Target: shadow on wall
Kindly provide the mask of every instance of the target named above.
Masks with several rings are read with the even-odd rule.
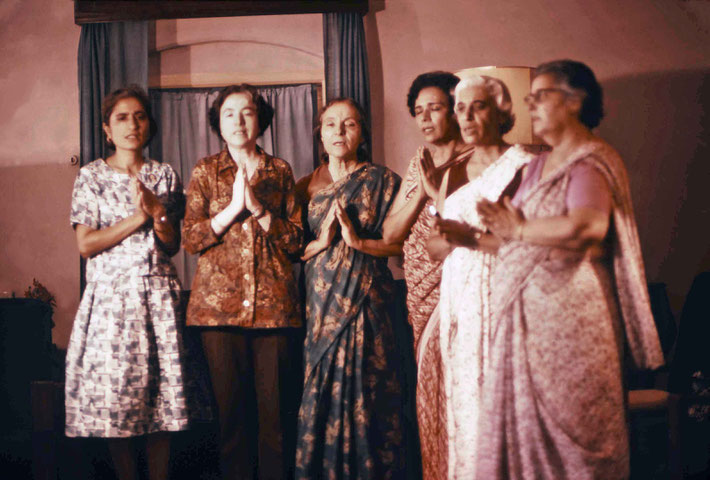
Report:
[[[605,97],[606,116],[597,132],[618,149],[627,166],[647,273],[648,281],[665,282],[673,309],[678,313],[694,276],[699,272],[710,270],[710,154],[708,121],[710,117],[710,82],[707,69],[649,73],[602,81]]]

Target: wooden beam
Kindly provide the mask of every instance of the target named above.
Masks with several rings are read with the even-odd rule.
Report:
[[[131,21],[165,19],[262,15],[273,15],[342,12],[357,12],[364,15],[368,10],[368,0],[279,0],[265,1],[243,0],[116,0],[75,0],[75,23],[79,24],[122,21]]]

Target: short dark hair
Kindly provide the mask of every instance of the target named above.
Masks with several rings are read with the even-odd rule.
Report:
[[[273,107],[267,103],[263,97],[254,86],[244,83],[237,85],[231,85],[223,88],[213,102],[209,111],[209,121],[211,129],[221,138],[220,119],[220,111],[223,104],[230,95],[238,93],[244,93],[248,95],[256,107],[259,130],[258,136],[261,136],[270,125],[272,121],[274,113]]]
[[[415,78],[410,87],[407,96],[407,105],[411,116],[415,116],[415,104],[421,90],[430,87],[436,87],[443,91],[446,95],[449,102],[449,110],[452,114],[455,101],[452,92],[460,80],[457,76],[449,72],[441,71],[433,71],[421,74]]]
[[[599,125],[604,115],[603,100],[603,91],[594,74],[590,67],[582,62],[566,59],[542,63],[536,68],[534,73],[533,78],[545,74],[551,74],[559,81],[576,90],[582,91],[584,95],[582,106],[579,116],[580,122],[591,129]]]
[[[149,122],[149,135],[147,140],[143,146],[147,145],[154,137],[158,130],[156,121],[153,116],[150,101],[148,96],[143,88],[134,84],[132,84],[125,87],[117,89],[103,98],[101,108],[101,113],[102,123],[108,126],[111,115],[117,103],[122,100],[128,98],[134,98],[139,101],[148,116]],[[106,142],[109,147],[114,148],[114,143],[106,139]]]
[[[361,129],[363,142],[358,146],[356,153],[358,160],[369,162],[371,161],[370,150],[370,132],[367,120],[367,116],[362,106],[356,101],[349,97],[339,97],[329,100],[320,110],[318,115],[317,124],[314,129],[314,138],[318,144],[321,161],[327,162],[329,155],[325,152],[321,137],[321,127],[324,113],[333,105],[341,103],[346,103],[353,107],[358,112],[358,121]]]

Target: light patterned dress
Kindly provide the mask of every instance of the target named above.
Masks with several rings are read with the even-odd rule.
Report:
[[[491,272],[496,256],[466,247],[457,247],[448,256],[443,264],[439,308],[441,320],[440,335],[447,409],[448,453],[448,478],[465,479],[473,478],[475,465],[477,425],[480,402],[480,384],[488,355],[487,343],[490,332],[490,282]],[[451,194],[445,201],[442,216],[484,229],[475,207],[478,201],[483,198],[496,202],[515,176],[518,170],[529,162],[533,157],[518,146],[510,148],[477,177]]]
[[[181,330],[184,322],[181,301],[181,286],[169,257],[159,245],[150,224],[146,224],[116,245],[87,259],[86,287],[74,322],[66,359],[66,435],[72,437],[130,437],[161,431],[186,430],[190,416],[205,416],[200,406],[204,404],[190,374],[191,363],[187,361]],[[97,230],[106,228],[132,215],[135,210],[130,176],[116,172],[101,158],[83,167],[78,174],[73,190],[70,220],[73,226],[80,224]],[[147,160],[138,174],[139,178],[161,201],[172,219],[181,218],[184,207],[184,196],[179,178],[170,166]]]

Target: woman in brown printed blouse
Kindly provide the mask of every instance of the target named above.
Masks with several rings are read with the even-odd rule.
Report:
[[[301,323],[299,301],[289,255],[298,253],[302,245],[301,211],[294,198],[294,179],[289,163],[265,153],[255,142],[272,121],[273,110],[251,85],[242,84],[226,87],[215,100],[209,112],[210,126],[226,142],[226,148],[218,154],[200,160],[194,170],[188,187],[186,212],[183,229],[183,243],[186,250],[200,255],[187,312],[187,325],[203,327],[201,336],[218,410],[220,431],[220,457],[223,478],[253,478],[255,470],[260,478],[283,478],[287,475],[297,404],[297,386],[293,385],[296,375],[291,370],[299,364],[288,357],[292,342]]]

